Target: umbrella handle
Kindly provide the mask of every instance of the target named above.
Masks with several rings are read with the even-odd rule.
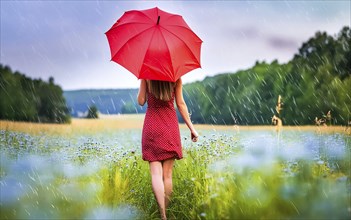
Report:
[[[160,17],[161,16],[158,16],[157,25],[159,25]]]

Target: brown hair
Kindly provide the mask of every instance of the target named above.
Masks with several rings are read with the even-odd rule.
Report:
[[[150,93],[152,93],[156,98],[161,100],[163,101],[167,101],[171,100],[174,89],[176,83],[172,82],[165,81],[149,80],[148,81],[148,86]]]

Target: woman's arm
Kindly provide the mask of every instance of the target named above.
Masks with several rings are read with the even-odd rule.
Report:
[[[198,138],[198,134],[193,125],[190,119],[187,106],[184,100],[182,90],[182,81],[183,80],[179,79],[176,84],[175,91],[176,104],[179,111],[183,119],[190,130],[191,132],[191,137],[192,141],[196,142]]]
[[[140,83],[140,86],[138,94],[138,101],[139,105],[143,106],[145,104],[146,100],[146,89],[147,87],[146,80],[142,79]]]

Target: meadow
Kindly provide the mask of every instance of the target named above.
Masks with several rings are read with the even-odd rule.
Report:
[[[173,179],[174,191],[168,214],[169,219],[349,219],[351,215],[351,184],[350,180],[351,154],[351,143],[350,128],[340,127],[317,127],[313,126],[295,127],[284,127],[279,130],[271,126],[263,126],[259,127],[196,125],[200,135],[199,143],[192,143],[189,139],[189,133],[185,126],[181,125],[184,159],[176,161]],[[61,125],[0,121],[0,219],[82,219],[159,219],[156,203],[152,193],[148,165],[141,157],[140,141],[143,115],[105,116],[98,120],[73,119],[71,124]]]

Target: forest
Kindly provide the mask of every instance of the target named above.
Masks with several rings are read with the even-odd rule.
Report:
[[[10,67],[0,64],[0,120],[27,121],[33,122],[54,123],[69,123],[71,118],[63,95],[63,91],[60,86],[56,85],[53,77],[49,77],[48,83],[40,79],[32,79],[19,72],[13,72]]]
[[[276,60],[270,63],[258,62],[251,68],[233,73],[220,74],[213,77],[208,77],[201,81],[185,85],[184,95],[190,111],[192,121],[199,123],[232,125],[230,124],[251,125],[271,124],[273,115],[281,118],[285,125],[299,125],[314,124],[316,118],[325,118],[329,110],[331,114],[331,124],[345,125],[350,121],[351,115],[351,37],[350,27],[345,27],[335,36],[330,36],[326,33],[318,32],[300,47],[297,53],[289,63],[279,64]],[[279,96],[281,96],[281,109],[278,113],[276,108]]]
[[[184,97],[189,109],[192,121],[198,123],[232,125],[263,125],[272,124],[272,117],[279,117],[285,125],[300,125],[315,124],[316,119],[326,118],[326,114],[330,111],[331,115],[330,124],[345,125],[351,120],[351,34],[350,27],[343,27],[337,35],[331,36],[324,32],[318,32],[306,42],[302,44],[290,62],[280,64],[277,60],[270,63],[256,61],[255,65],[248,69],[230,73],[224,73],[195,82],[184,85]],[[52,76],[47,83],[39,79],[31,79],[18,72],[13,73],[11,69],[7,66],[0,65],[0,119],[42,122],[51,122],[60,123],[69,122],[70,115],[77,117],[79,112],[86,112],[90,106],[95,105],[99,112],[106,114],[133,113],[144,113],[147,108],[138,106],[136,99],[137,89],[86,90],[62,91],[61,86],[55,85]],[[279,108],[277,108],[279,95],[281,99]]]

